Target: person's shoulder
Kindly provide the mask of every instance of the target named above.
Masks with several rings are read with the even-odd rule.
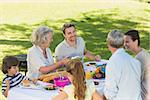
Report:
[[[24,77],[26,76],[24,75],[19,72],[12,78]]]
[[[26,76],[24,75],[23,74],[19,72],[15,75]]]
[[[46,48],[47,51],[51,53],[51,49],[50,48]]]
[[[79,41],[83,41],[85,40],[81,37],[77,37],[77,40]]]
[[[64,40],[58,44],[55,49],[55,51],[58,50],[62,49],[63,47],[64,49],[65,44],[65,40]]]
[[[142,49],[141,53],[142,53],[150,57],[150,52],[147,52],[149,51],[143,48]]]
[[[2,81],[2,83],[3,85],[6,81],[11,79],[12,78],[7,75],[6,74]]]
[[[34,44],[33,46],[28,49],[29,54],[31,52],[35,52],[37,48],[36,47]]]

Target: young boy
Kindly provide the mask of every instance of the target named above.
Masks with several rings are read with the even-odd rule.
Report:
[[[13,56],[7,56],[5,57],[4,57],[2,65],[2,71],[5,75],[6,73],[6,75],[3,80],[2,83],[2,92],[5,97],[7,97],[8,93],[8,91],[12,88],[17,86],[24,80],[29,79],[23,75],[17,71],[19,71],[18,67],[19,63],[19,62],[17,58]]]

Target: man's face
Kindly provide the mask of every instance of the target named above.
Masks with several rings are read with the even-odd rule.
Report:
[[[124,44],[125,48],[131,51],[133,51],[135,48],[137,44],[136,43],[137,40],[135,41],[132,40],[130,36],[126,35],[124,37]]]
[[[76,36],[77,38],[76,33],[76,31],[74,27],[68,27],[70,28],[67,28],[66,27],[65,32],[64,36],[66,40],[72,42],[76,41]]]

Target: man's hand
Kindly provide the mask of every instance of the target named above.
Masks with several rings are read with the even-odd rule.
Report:
[[[96,55],[95,57],[95,61],[100,61],[101,60],[101,56],[100,55]]]

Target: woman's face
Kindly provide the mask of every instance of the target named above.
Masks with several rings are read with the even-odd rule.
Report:
[[[138,44],[137,45],[137,41],[133,41],[130,36],[126,35],[124,37],[124,44],[125,48],[131,51],[135,51],[134,50]]]
[[[44,45],[45,48],[48,48],[53,40],[53,36],[52,33],[49,33],[47,39],[47,41]]]

